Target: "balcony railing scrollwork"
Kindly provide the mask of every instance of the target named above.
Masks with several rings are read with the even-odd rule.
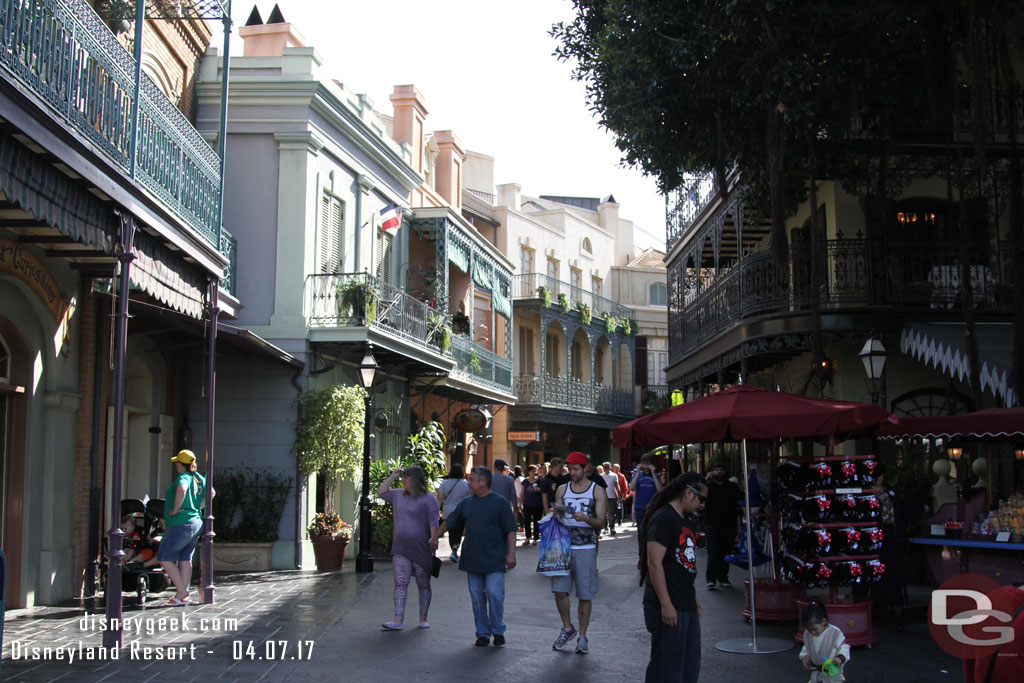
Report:
[[[630,416],[634,415],[633,392],[581,381],[574,378],[528,375],[520,375],[515,377],[514,390],[519,404],[538,404],[543,406],[561,408],[605,415]]]
[[[514,300],[537,299],[541,296],[538,291],[542,286],[547,288],[552,298],[552,307],[556,307],[559,293],[565,293],[570,304],[570,312],[575,310],[578,303],[587,304],[593,317],[592,324],[605,325],[601,317],[605,312],[620,319],[635,319],[635,310],[622,305],[615,301],[593,293],[582,288],[560,281],[541,273],[525,273],[513,275],[512,291]]]

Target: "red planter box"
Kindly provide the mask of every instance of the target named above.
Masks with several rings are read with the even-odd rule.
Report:
[[[800,589],[794,585],[771,580],[761,581],[755,580],[755,598],[757,619],[784,621],[798,620],[798,613],[796,602]],[[741,615],[751,619],[749,580],[744,580],[745,604]]]
[[[852,646],[869,645],[877,640],[873,633],[871,613],[873,602],[869,600],[861,602],[825,602],[828,622],[843,630],[847,643]],[[798,621],[798,631],[794,639],[798,642],[803,643],[803,626]],[[805,600],[796,600],[797,609],[801,610],[810,603]]]

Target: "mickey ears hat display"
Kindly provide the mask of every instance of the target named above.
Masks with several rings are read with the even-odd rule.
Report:
[[[573,465],[579,465],[586,466],[589,462],[588,458],[583,452],[575,451],[570,453],[566,459],[566,463]]]
[[[185,449],[180,451],[179,451],[177,455],[171,458],[171,462],[179,462],[186,465],[193,464],[196,460],[196,456],[191,450]]]

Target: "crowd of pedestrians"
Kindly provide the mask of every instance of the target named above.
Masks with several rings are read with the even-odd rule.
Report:
[[[727,479],[723,462],[712,462],[709,479],[690,471],[667,481],[650,456],[643,456],[629,477],[608,461],[595,466],[586,454],[574,451],[567,458],[510,470],[505,460],[495,460],[494,471],[485,466],[473,467],[464,479],[462,465],[454,464],[434,497],[428,494],[423,470],[416,466],[395,470],[377,492],[394,508],[394,619],[381,624],[386,631],[403,630],[409,582],[415,577],[419,595],[419,628],[429,628],[431,562],[441,536],[449,533],[450,557],[466,575],[475,628],[475,646],[505,647],[507,626],[504,622],[505,573],[516,566],[517,531],[524,532],[523,547],[540,543],[548,514],[567,528],[570,557],[566,574],[549,577],[560,627],[552,647],[561,651],[571,644],[579,655],[589,654],[588,627],[599,586],[597,561],[601,535],[614,535],[629,514],[638,532],[638,566],[643,593],[644,626],[651,636],[650,658],[645,673],[646,682],[697,681],[700,673],[702,608],[695,589],[699,514],[703,510],[708,549],[707,588],[730,586],[725,555],[733,549],[743,496],[739,488]],[[815,681],[843,680],[841,668],[850,655],[819,606],[802,615],[809,635],[799,659]],[[577,602],[574,623],[571,599],[574,594]],[[401,477],[402,488],[390,488]]]

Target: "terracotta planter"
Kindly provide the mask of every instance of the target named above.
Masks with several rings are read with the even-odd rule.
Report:
[[[346,538],[318,537],[311,539],[313,546],[317,570],[322,572],[331,571],[337,571],[341,569],[346,549],[350,539]]]

